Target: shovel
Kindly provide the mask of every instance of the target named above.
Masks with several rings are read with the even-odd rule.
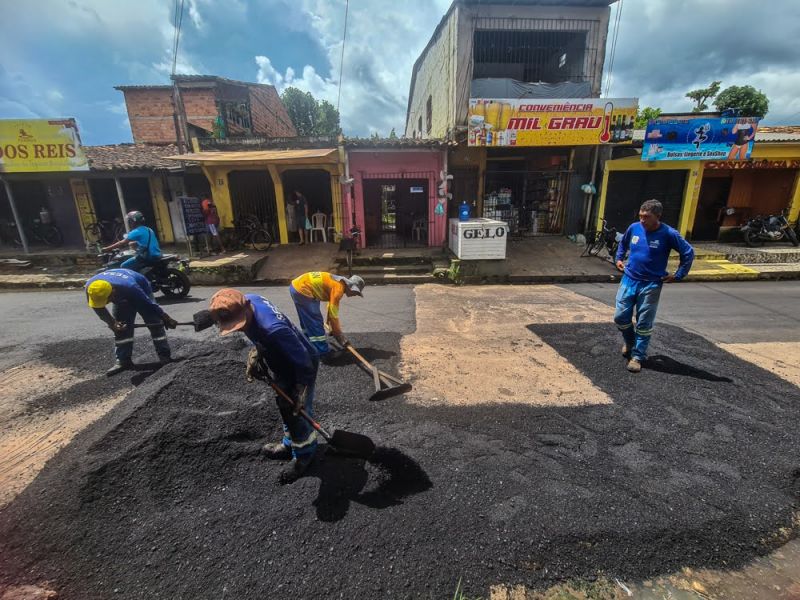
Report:
[[[193,326],[196,333],[197,332],[202,331],[208,328],[214,324],[210,311],[206,310],[201,310],[193,315],[193,322],[180,322],[175,325],[180,326]],[[137,323],[133,324],[134,328],[152,327],[163,326],[163,322],[157,323]]]
[[[364,369],[372,374],[376,391],[369,398],[370,401],[380,401],[398,395],[404,394],[412,390],[412,385],[382,371],[370,363],[348,342],[344,347],[358,359]]]
[[[373,441],[365,435],[335,429],[332,436],[301,407],[299,413],[326,441],[330,446],[334,447],[337,451],[361,458],[367,459],[371,457],[376,447]],[[263,379],[268,382],[275,392],[296,409],[296,402],[266,374]],[[266,365],[261,371],[266,373]]]

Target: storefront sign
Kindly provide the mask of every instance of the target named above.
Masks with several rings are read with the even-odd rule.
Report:
[[[673,117],[662,117],[649,122],[646,130],[642,153],[642,161],[681,160],[745,160],[750,158],[759,121],[759,118],[741,117],[724,118],[720,117],[698,117],[691,115]]]
[[[468,146],[562,146],[631,143],[638,103],[636,98],[615,99],[492,99],[475,98],[470,100],[468,119]]]
[[[800,169],[800,160],[771,160],[763,159],[761,160],[739,161],[709,161],[704,165],[706,169],[731,169],[735,170],[756,169]]]
[[[76,122],[72,119],[50,120],[40,119],[38,120],[0,120],[0,173],[23,172],[46,172],[89,171],[88,161],[82,149]]]

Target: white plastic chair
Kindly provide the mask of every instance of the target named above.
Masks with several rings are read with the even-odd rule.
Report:
[[[333,214],[329,214],[328,224],[326,229],[328,236],[332,241],[336,241],[336,234],[337,234],[334,222]]]
[[[310,231],[310,242],[314,242],[314,232],[319,231],[324,242],[327,242],[326,226],[327,222],[327,217],[324,213],[318,212],[311,215],[311,221],[312,227]]]
[[[417,219],[413,221],[412,228],[412,240],[423,240],[423,231],[424,233],[424,238],[427,238],[427,221],[424,219]]]

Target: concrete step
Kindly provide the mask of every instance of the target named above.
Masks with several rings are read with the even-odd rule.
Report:
[[[408,284],[441,283],[449,283],[446,279],[438,278],[429,273],[422,274],[399,274],[388,273],[384,274],[376,274],[362,275],[368,285]]]
[[[429,262],[428,264],[398,265],[353,265],[353,273],[358,274],[364,277],[368,275],[380,275],[389,274],[402,275],[428,273],[432,273],[432,266]],[[341,265],[339,272],[347,272],[346,265]]]
[[[430,265],[432,260],[431,256],[417,256],[397,255],[389,252],[379,255],[355,255],[353,259],[354,266],[386,265],[386,266],[399,265]],[[346,254],[340,253],[335,259],[337,263],[346,264]]]

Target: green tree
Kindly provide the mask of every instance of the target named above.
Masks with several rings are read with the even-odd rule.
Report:
[[[642,129],[646,128],[648,121],[657,118],[662,112],[660,108],[652,107],[645,107],[637,110],[637,114],[635,120],[635,129]]]
[[[397,135],[395,129],[396,128],[392,128],[389,135],[389,139],[397,139]]]
[[[340,120],[339,113],[331,103],[327,101],[318,102],[311,94],[290,86],[281,94],[281,99],[296,129],[299,136],[334,136],[340,133]]]
[[[762,92],[749,85],[743,86],[731,86],[719,93],[714,102],[715,105],[719,111],[731,109],[740,109],[740,116],[753,117],[763,117],[767,114],[769,106],[769,101],[766,95]]]
[[[708,101],[716,96],[720,89],[721,81],[713,81],[707,88],[701,88],[689,91],[685,96],[689,98],[695,102],[692,112],[696,113],[705,111],[708,107]]]

